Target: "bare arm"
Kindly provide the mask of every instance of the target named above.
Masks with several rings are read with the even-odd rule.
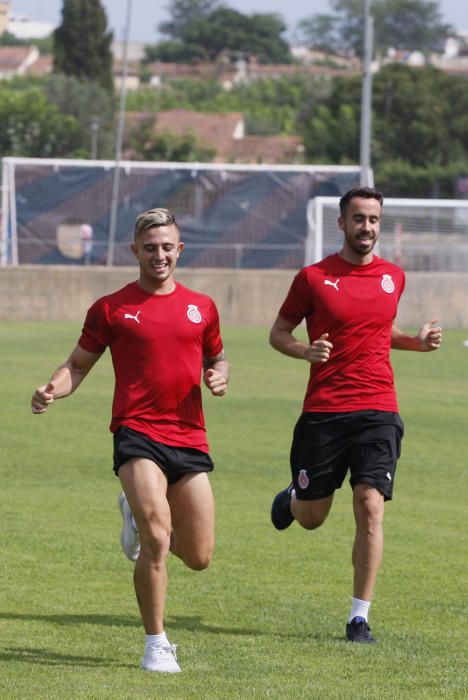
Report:
[[[438,321],[437,316],[429,321],[425,322],[417,335],[412,336],[404,332],[395,325],[392,326],[391,345],[393,349],[407,350],[423,352],[427,352],[436,350],[440,347],[442,340],[442,327],[433,325]]]
[[[206,386],[211,392],[213,396],[223,396],[227,390],[227,385],[229,378],[229,364],[225,357],[223,350],[218,356],[211,358],[204,358],[204,366],[203,379]]]
[[[309,345],[299,340],[292,334],[296,326],[278,315],[271,329],[269,339],[272,347],[283,354],[293,358],[305,360],[312,364],[319,363],[324,363],[328,361],[333,345],[328,339],[329,334],[325,333]]]
[[[35,391],[32,397],[31,404],[33,414],[40,414],[45,412],[50,404],[56,399],[66,397],[75,391],[92,368],[101,355],[89,352],[77,345],[65,363],[56,369],[47,384],[39,386]]]

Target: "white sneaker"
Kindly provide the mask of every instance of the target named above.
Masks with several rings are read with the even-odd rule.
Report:
[[[124,492],[122,492],[118,498],[118,504],[122,516],[123,522],[121,533],[121,545],[124,552],[129,560],[134,561],[137,559],[140,552],[140,542],[138,532],[135,528],[132,521],[132,513]]]
[[[176,645],[170,644],[166,646],[156,646],[155,643],[147,646],[141,665],[141,668],[146,671],[152,672],[175,673],[182,672],[177,662],[176,649]]]

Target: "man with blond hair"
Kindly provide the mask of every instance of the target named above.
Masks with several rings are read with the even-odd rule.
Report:
[[[67,360],[55,370],[48,382],[37,388],[32,398],[32,413],[41,414],[57,399],[66,397],[76,390],[108,346],[111,352],[115,375],[115,388],[110,429],[114,435],[114,470],[124,489],[118,501],[123,518],[121,544],[128,558],[135,561],[134,582],[137,600],[146,634],[146,644],[141,666],[146,671],[175,673],[180,671],[174,645],[165,637],[164,622],[167,582],[166,560],[170,550],[192,569],[201,570],[209,566],[214,546],[214,502],[208,474],[214,467],[208,451],[201,395],[201,378],[214,397],[226,394],[229,366],[224,356],[217,309],[211,298],[181,285],[174,278],[175,267],[184,247],[174,215],[168,209],[154,209],[143,213],[136,220],[132,250],[139,265],[139,278],[116,292],[98,299],[89,309],[78,343]]]

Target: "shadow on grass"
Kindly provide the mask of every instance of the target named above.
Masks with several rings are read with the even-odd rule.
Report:
[[[12,613],[4,612],[0,614],[0,619],[7,620],[37,621],[61,625],[67,625],[86,624],[104,626],[129,627],[141,627],[141,622],[138,616],[133,617],[117,615],[89,614],[53,614],[49,615],[43,614]]]
[[[138,616],[132,617],[119,615],[87,614],[49,614],[17,613],[1,612],[0,620],[36,621],[60,625],[75,625],[83,624],[103,626],[128,627],[140,628],[142,624]],[[213,634],[240,635],[254,636],[264,634],[260,629],[237,628],[228,626],[224,627],[205,624],[199,616],[184,617],[180,616],[170,616],[168,623],[172,629],[183,629],[189,631],[200,631]]]
[[[96,668],[101,667],[119,667],[134,668],[127,664],[120,664],[116,662],[109,662],[108,658],[99,657],[63,654],[38,648],[8,647],[0,651],[0,662],[16,662],[50,666],[66,666]]]
[[[200,631],[215,634],[219,634],[247,636],[252,636],[265,635],[260,629],[238,628],[229,626],[223,627],[213,625],[205,624],[199,616],[184,617],[180,616],[170,616],[168,619],[168,626],[172,629],[183,629],[189,631]]]

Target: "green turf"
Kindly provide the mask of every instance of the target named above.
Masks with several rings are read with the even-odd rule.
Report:
[[[268,347],[266,329],[224,329],[224,340],[233,369],[229,395],[223,400],[204,397],[212,454],[217,466],[212,478],[217,504],[217,548],[211,568],[199,574],[188,570],[176,559],[169,562],[170,583],[166,625],[169,639],[178,645],[182,674],[167,677],[138,670],[144,640],[132,588],[132,568],[119,549],[120,517],[116,506],[119,484],[111,470],[111,441],[108,429],[113,374],[108,356],[101,360],[76,395],[55,404],[45,416],[31,416],[28,403],[32,392],[70,352],[79,332],[78,324],[0,324],[0,361],[3,368],[1,430],[0,698],[43,699],[250,698],[466,698],[466,510],[468,403],[468,349],[461,344],[468,332],[446,332],[443,349],[431,355],[397,352],[393,357],[406,435],[397,475],[395,499],[386,510],[386,549],[371,615],[371,625],[379,643],[371,647],[353,646],[343,640],[351,592],[350,552],[353,536],[350,490],[348,484],[337,494],[331,515],[323,528],[310,534],[295,525],[280,534],[268,522],[272,495],[288,482],[288,455],[292,428],[300,412],[308,366],[279,355]]]

